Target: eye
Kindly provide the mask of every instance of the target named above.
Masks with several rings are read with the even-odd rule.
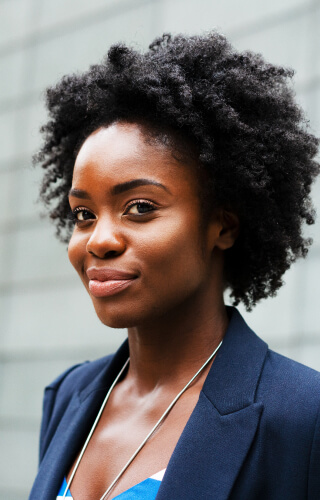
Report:
[[[88,220],[94,218],[94,215],[89,211],[84,209],[80,209],[75,211],[75,216],[78,221],[83,221]]]
[[[77,224],[95,219],[96,218],[94,214],[90,211],[89,210],[84,208],[79,207],[75,209],[70,213],[70,218],[73,222]]]
[[[142,216],[149,213],[154,211],[156,208],[154,204],[148,201],[144,201],[140,200],[142,201],[135,201],[130,203],[125,212],[125,215],[133,215]]]

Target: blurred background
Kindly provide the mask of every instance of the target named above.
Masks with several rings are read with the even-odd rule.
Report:
[[[40,144],[39,127],[46,117],[43,101],[43,90],[66,73],[86,69],[89,64],[99,62],[112,43],[125,40],[138,48],[146,48],[151,40],[165,31],[199,33],[215,28],[226,34],[238,49],[250,49],[262,53],[271,62],[292,67],[296,70],[295,85],[298,99],[308,115],[313,132],[320,135],[320,0],[290,0],[110,0],[0,0],[0,138],[0,365],[0,500],[21,500],[27,498],[37,466],[38,438],[43,387],[70,365],[83,360],[96,358],[115,350],[124,338],[124,332],[111,330],[100,324],[78,278],[68,262],[66,248],[55,239],[53,226],[39,215],[41,208],[37,203],[40,173],[31,167],[31,156]],[[308,232],[315,240],[306,260],[298,263],[285,276],[286,284],[276,297],[258,305],[251,314],[241,310],[250,326],[276,350],[316,369],[320,369],[320,221]],[[314,188],[313,196],[320,215],[320,182]]]

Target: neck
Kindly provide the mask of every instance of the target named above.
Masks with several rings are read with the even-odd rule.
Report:
[[[211,300],[210,295],[205,301],[204,297],[193,298],[189,304],[184,304],[180,310],[175,309],[171,314],[153,319],[152,323],[129,328],[128,332],[130,355],[130,365],[128,375],[133,383],[134,387],[138,387],[140,394],[147,393],[162,386],[171,386],[175,388],[184,384],[199,369],[220,343],[227,328],[228,319],[221,292],[219,299]]]

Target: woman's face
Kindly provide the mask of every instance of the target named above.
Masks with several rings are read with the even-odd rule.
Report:
[[[93,302],[96,312],[103,323],[112,327],[128,327],[135,326],[172,312],[178,307],[188,307],[191,298],[209,284],[212,267],[212,231],[201,230],[201,216],[198,181],[194,165],[182,164],[175,160],[166,146],[146,140],[138,124],[116,123],[104,128],[98,129],[86,139],[76,159],[69,199],[75,222],[75,227],[68,249],[69,259],[79,274]],[[216,234],[221,229],[217,221]]]

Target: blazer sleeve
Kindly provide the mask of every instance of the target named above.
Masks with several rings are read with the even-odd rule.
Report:
[[[39,465],[43,458],[49,443],[48,436],[48,430],[50,426],[52,414],[55,407],[56,400],[59,389],[61,385],[72,371],[86,363],[80,363],[82,364],[77,364],[71,367],[64,372],[58,377],[49,385],[45,388],[43,402],[43,410],[42,417],[40,434],[39,451]]]
[[[317,416],[312,447],[311,452],[309,472],[308,489],[308,500],[316,500],[320,499],[320,405]]]

